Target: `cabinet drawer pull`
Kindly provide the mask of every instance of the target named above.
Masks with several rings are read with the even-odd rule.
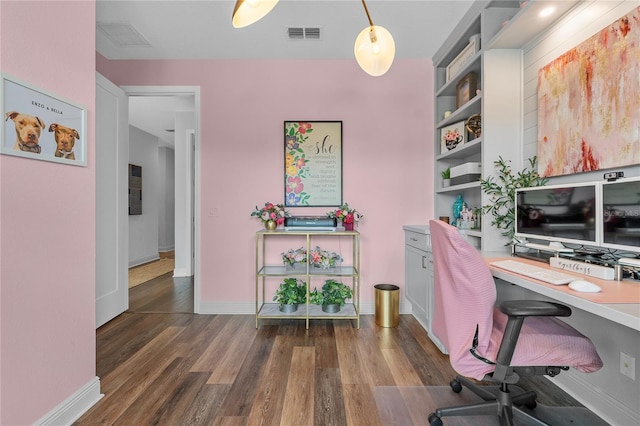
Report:
[[[425,269],[426,269],[425,261],[426,257],[427,256],[422,256],[422,268]]]
[[[419,240],[417,238],[411,237],[410,240],[416,242]]]

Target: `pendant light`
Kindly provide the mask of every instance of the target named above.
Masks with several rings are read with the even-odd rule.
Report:
[[[365,0],[361,0],[363,5],[370,25],[361,31],[355,41],[354,52],[357,61],[360,67],[367,73],[372,76],[379,76],[385,74],[391,66],[393,62],[395,54],[395,44],[392,35],[383,27],[374,25],[370,16]]]
[[[236,28],[241,28],[252,24],[264,17],[273,9],[278,2],[278,0],[237,0],[234,9],[232,16],[232,25]]]

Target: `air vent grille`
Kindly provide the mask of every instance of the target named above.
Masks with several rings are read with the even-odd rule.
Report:
[[[151,45],[147,39],[143,36],[131,25],[127,23],[99,23],[97,25],[98,30],[117,46],[122,47],[149,46]]]
[[[290,40],[321,40],[322,36],[321,27],[287,27],[287,38]]]

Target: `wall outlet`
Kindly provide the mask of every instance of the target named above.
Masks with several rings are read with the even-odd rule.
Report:
[[[207,214],[211,217],[219,217],[220,215],[220,208],[218,207],[211,207],[209,210],[209,214]]]
[[[620,373],[634,380],[635,380],[635,358],[621,351],[620,356]]]

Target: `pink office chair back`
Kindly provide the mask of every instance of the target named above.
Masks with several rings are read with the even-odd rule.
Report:
[[[434,307],[432,330],[442,341],[449,353],[452,366],[460,374],[480,380],[488,373],[493,372],[494,366],[471,354],[470,349],[475,347],[474,352],[480,357],[495,361],[507,320],[507,316],[495,308],[496,296],[495,282],[488,267],[478,251],[453,227],[440,221],[431,220],[430,225],[435,274]],[[520,333],[511,364],[515,366],[570,366],[584,372],[592,372],[602,368],[602,362],[593,344],[589,339],[567,324],[554,317],[530,317],[525,321]]]
[[[493,322],[493,313],[496,300],[496,290],[494,281],[490,271],[477,249],[464,239],[457,229],[441,221],[430,220],[435,273],[434,312],[432,327],[435,334],[441,339],[449,354],[452,366],[458,372],[471,377],[481,377],[494,369],[491,365],[487,365],[470,355],[469,350],[472,347],[477,328],[479,338],[477,352],[481,354],[495,353],[495,350],[490,350]]]

